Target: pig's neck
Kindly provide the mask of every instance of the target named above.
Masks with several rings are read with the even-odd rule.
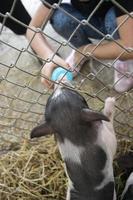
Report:
[[[93,124],[88,124],[87,126],[85,125],[77,125],[77,126],[70,129],[65,129],[60,133],[56,135],[57,140],[61,143],[62,143],[66,140],[70,141],[72,143],[77,146],[83,146],[87,144],[88,142],[93,144],[94,143],[96,142],[98,135],[98,131],[101,123],[97,122],[93,122]]]

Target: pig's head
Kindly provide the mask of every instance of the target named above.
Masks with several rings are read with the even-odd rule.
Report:
[[[94,130],[96,126],[92,126],[98,122],[102,123],[101,119],[102,120],[109,121],[107,117],[100,112],[97,112],[90,109],[89,108],[86,101],[85,100],[79,93],[75,91],[62,86],[59,86],[53,93],[49,98],[46,105],[45,114],[45,120],[44,124],[42,124],[34,128],[31,133],[31,138],[43,136],[49,134],[55,133],[58,137],[60,140],[64,140],[66,138],[72,140],[75,142],[80,134],[80,137],[86,134],[92,134],[96,135],[92,132],[97,132]]]

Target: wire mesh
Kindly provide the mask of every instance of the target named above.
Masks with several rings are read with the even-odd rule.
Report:
[[[67,12],[60,6],[62,1],[57,4],[52,5],[50,14],[45,21],[41,28],[31,29],[34,33],[32,40],[29,43],[24,36],[18,36],[5,27],[5,22],[9,19],[29,29],[27,25],[15,18],[12,14],[17,0],[14,0],[10,11],[5,13],[0,13],[0,15],[3,19],[0,29],[1,34],[0,37],[0,133],[0,138],[1,142],[0,147],[1,150],[10,149],[12,142],[21,141],[22,138],[29,137],[30,130],[38,123],[43,120],[43,116],[47,99],[52,91],[50,88],[45,88],[40,82],[41,70],[45,63],[51,62],[56,54],[60,54],[65,59],[72,50],[76,50],[83,57],[78,61],[77,66],[81,64],[84,58],[88,59],[79,73],[78,71],[78,76],[74,80],[73,85],[75,90],[81,93],[86,99],[91,108],[98,110],[102,110],[104,105],[104,100],[109,96],[115,96],[116,100],[116,113],[114,122],[115,130],[118,136],[119,137],[133,139],[133,89],[129,90],[128,92],[118,93],[114,90],[114,85],[113,80],[115,68],[114,67],[115,62],[120,58],[121,54],[114,60],[107,60],[105,61],[97,59],[93,54],[95,50],[100,44],[107,40],[114,41],[117,45],[123,49],[122,54],[129,51],[132,52],[133,48],[127,48],[114,40],[113,37],[119,27],[116,28],[114,32],[110,35],[109,34],[105,35],[90,24],[90,20],[103,1],[101,0],[96,7],[88,17],[87,19],[80,21]],[[102,36],[102,39],[93,42],[97,42],[96,48],[89,54],[74,47],[71,43],[72,38],[80,27],[84,25],[90,27]],[[65,40],[54,32],[49,23],[49,20],[55,9],[60,9],[64,14],[69,16],[78,23],[77,27],[67,40]],[[54,54],[50,58],[46,60],[38,56],[30,47],[31,42],[33,41],[35,36],[38,32],[45,36],[49,42],[54,46]],[[122,27],[128,18],[133,18],[133,14],[127,12],[127,10],[121,6],[114,0],[110,1],[127,14],[124,20],[120,25]],[[123,74],[123,77],[133,77],[133,72],[128,74]],[[39,61],[41,61],[41,65]]]

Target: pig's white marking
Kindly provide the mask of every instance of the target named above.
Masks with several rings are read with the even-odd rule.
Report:
[[[121,198],[122,200],[128,188],[132,183],[133,185],[133,172],[132,172],[129,177],[126,183],[126,185],[122,194]]]
[[[116,192],[114,187],[114,193],[113,200],[116,200]]]
[[[67,193],[66,200],[70,200],[70,192],[71,188],[69,187],[68,186]]]
[[[60,150],[61,155],[63,160],[68,159],[75,163],[80,164],[81,164],[80,156],[82,152],[83,148],[84,147],[79,147],[75,145],[70,141],[67,138],[66,140],[65,138],[64,143],[59,143],[58,141],[59,152]],[[68,187],[66,200],[70,200],[71,196],[70,193],[71,189],[75,188],[73,186],[73,184],[71,180],[68,175],[66,168],[66,164],[65,166],[65,171],[68,178]]]
[[[60,87],[56,89],[52,97],[52,99],[56,98],[63,93],[62,92],[62,91]]]
[[[63,143],[58,143],[60,152],[62,156],[63,159],[65,159],[63,160],[68,159],[75,163],[81,164],[80,156],[83,150],[83,147],[80,147],[75,145],[70,141],[67,139],[65,139]]]
[[[68,186],[67,193],[66,200],[70,200],[71,196],[70,193],[73,188],[74,188],[72,183],[69,177],[68,178]]]

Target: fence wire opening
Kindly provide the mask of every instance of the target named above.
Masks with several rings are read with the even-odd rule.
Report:
[[[133,134],[133,87],[128,90],[129,91],[119,93],[115,89],[114,76],[116,71],[115,64],[121,57],[124,54],[133,52],[133,47],[127,47],[115,40],[114,37],[118,32],[119,28],[123,27],[129,19],[133,20],[133,12],[129,13],[124,7],[118,4],[117,0],[110,0],[111,3],[125,13],[125,16],[121,24],[115,28],[112,34],[105,34],[90,23],[92,18],[105,0],[100,0],[95,9],[84,19],[80,20],[68,13],[62,6],[62,1],[58,1],[58,3],[51,5],[47,3],[45,4],[51,9],[41,28],[30,27],[19,19],[15,17],[14,12],[15,7],[18,1],[14,0],[9,10],[5,12],[0,12],[0,17],[1,21],[0,28],[0,156],[14,150],[20,149],[21,142],[30,146],[29,142],[25,143],[29,138],[30,131],[44,119],[44,111],[47,100],[52,91],[51,87],[47,88],[40,81],[41,77],[48,79],[46,76],[42,75],[41,70],[45,64],[52,62],[56,64],[54,60],[55,56],[58,55],[65,59],[74,51],[76,52],[79,58],[76,63],[76,65],[72,71],[77,73],[77,75],[72,82],[73,84],[73,89],[77,91],[83,95],[87,101],[90,107],[96,110],[102,111],[105,99],[110,96],[116,98],[116,110],[114,122],[115,131],[119,140],[129,140],[127,141],[132,144],[128,145],[132,148]],[[67,41],[55,31],[49,22],[53,15],[58,10],[77,24],[77,25],[73,32],[67,36]],[[96,44],[95,48],[90,52],[89,49],[89,45],[84,48],[75,47],[71,42],[74,38],[75,44],[79,38],[74,37],[82,27],[91,28],[93,32],[99,34],[99,39],[88,38],[92,43]],[[102,60],[95,57],[95,52],[100,46],[108,41],[108,40],[114,42],[121,49],[121,53],[115,59],[109,60]],[[34,41],[34,39],[38,33],[45,37],[52,46],[54,50],[54,54],[50,57],[46,59],[37,55],[31,46]],[[10,26],[6,26],[11,23],[21,26],[25,29],[29,29],[33,32],[33,36],[30,41],[27,40],[25,35],[19,35],[11,31]],[[38,0],[26,0],[22,0],[22,3],[27,11],[32,17],[42,2]],[[123,77],[133,79],[133,60],[131,60],[129,72],[121,75],[118,81],[119,82]],[[0,196],[4,199],[3,195],[7,194],[7,199],[10,199],[11,188],[4,185],[6,193],[0,184]],[[38,197],[31,193],[23,199],[28,199],[31,194],[32,199],[43,199],[38,193]],[[48,194],[51,188],[46,192],[44,188],[40,191]],[[84,63],[80,71],[75,70]],[[60,82],[55,81],[54,84],[61,84],[61,79]],[[44,174],[43,170],[41,168],[39,173]],[[49,152],[53,159],[53,152]],[[54,199],[52,196],[45,199]],[[49,143],[46,142],[46,146],[49,147]],[[17,195],[13,199],[19,199]],[[32,153],[36,156],[36,152]],[[64,185],[66,183],[63,178]],[[11,159],[10,154],[8,159]],[[56,197],[57,199],[59,194],[58,193]],[[67,3],[69,1],[63,1]],[[57,151],[55,148],[53,151]],[[22,154],[24,158],[26,156]],[[42,158],[40,155],[40,161]],[[30,160],[30,157],[26,158]]]

